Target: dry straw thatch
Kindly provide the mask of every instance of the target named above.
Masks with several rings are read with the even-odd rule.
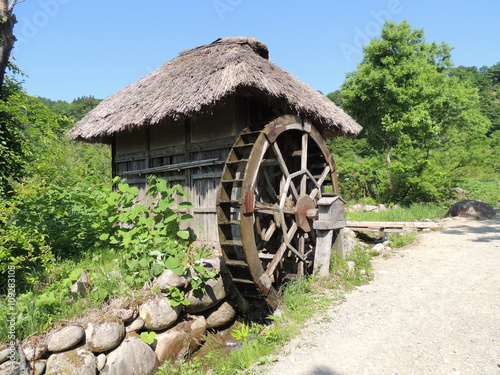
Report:
[[[96,142],[109,142],[113,134],[138,127],[156,124],[167,118],[178,120],[189,117],[209,109],[218,101],[234,95],[251,95],[284,110],[288,113],[300,115],[309,119],[326,136],[350,135],[359,133],[362,128],[348,115],[322,94],[271,62],[268,58],[269,53],[266,45],[256,39],[248,37],[221,38],[212,43],[183,52],[177,57],[167,62],[157,70],[109,97],[86,115],[67,135],[74,139]]]

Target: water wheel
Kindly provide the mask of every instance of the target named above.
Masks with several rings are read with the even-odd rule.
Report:
[[[220,245],[234,283],[241,295],[247,298],[265,298],[270,306],[275,308],[283,282],[312,273],[316,238],[313,222],[317,213],[317,201],[327,192],[334,193],[338,190],[334,163],[323,138],[314,127],[296,116],[283,116],[258,129],[246,129],[241,133],[231,149],[223,170],[217,205]]]

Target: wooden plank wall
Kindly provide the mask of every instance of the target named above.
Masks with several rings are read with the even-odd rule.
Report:
[[[115,140],[114,158],[116,175],[127,179],[129,184],[139,187],[143,198],[146,190],[147,176],[152,173],[167,180],[172,184],[180,184],[191,197],[190,201],[194,207],[188,211],[194,216],[194,220],[184,224],[191,229],[196,240],[218,248],[218,232],[216,212],[216,201],[223,165],[237,136],[246,123],[246,119],[241,113],[245,113],[242,102],[231,98],[216,106],[206,113],[185,121],[171,121],[149,127],[118,134]],[[179,202],[189,199],[179,198]]]

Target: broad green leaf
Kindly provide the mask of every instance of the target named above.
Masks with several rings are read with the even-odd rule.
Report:
[[[177,236],[185,240],[187,240],[190,236],[190,235],[189,231],[185,230],[180,230],[178,231],[177,232]]]

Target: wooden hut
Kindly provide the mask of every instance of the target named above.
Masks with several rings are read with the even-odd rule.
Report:
[[[213,245],[222,250],[234,279],[244,295],[266,294],[278,288],[283,278],[305,272],[316,246],[317,236],[313,227],[318,218],[318,202],[327,196],[331,205],[339,204],[335,165],[323,138],[357,134],[362,127],[326,97],[270,61],[267,46],[252,37],[234,37],[223,39],[183,52],[157,70],[106,99],[82,119],[69,133],[71,139],[112,144],[113,175],[122,177],[144,190],[147,177],[150,173],[182,185],[191,198],[194,221],[190,225],[196,240]]]

